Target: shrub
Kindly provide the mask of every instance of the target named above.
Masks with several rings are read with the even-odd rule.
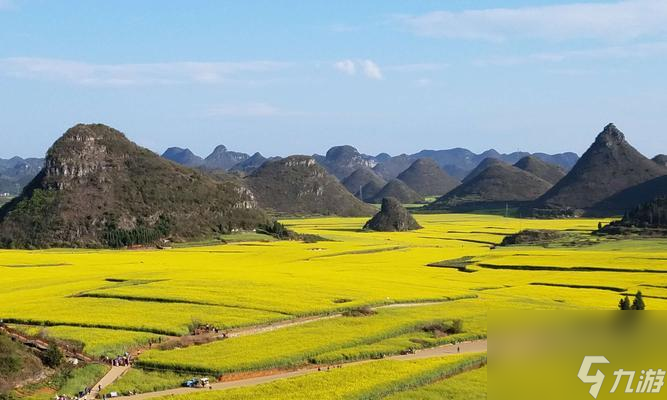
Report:
[[[463,322],[461,319],[457,319],[455,320],[454,320],[451,327],[449,328],[448,333],[452,334],[456,334],[464,332],[463,331]]]
[[[42,356],[42,360],[45,365],[52,368],[56,368],[62,364],[63,360],[63,355],[60,349],[54,343],[50,343],[47,349]]]

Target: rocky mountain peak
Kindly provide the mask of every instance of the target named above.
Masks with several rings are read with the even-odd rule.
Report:
[[[596,144],[604,145],[610,147],[617,145],[621,145],[625,143],[625,136],[613,123],[609,123],[609,124],[605,126],[602,132],[597,136],[596,140]]]

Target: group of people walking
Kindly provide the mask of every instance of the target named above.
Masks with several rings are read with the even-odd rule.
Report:
[[[126,352],[122,355],[117,356],[114,358],[104,357],[104,361],[113,367],[122,366],[131,366],[132,360],[130,354]]]

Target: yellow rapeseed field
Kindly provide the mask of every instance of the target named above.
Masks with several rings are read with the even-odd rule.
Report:
[[[109,355],[129,349],[161,335],[184,335],[197,324],[211,324],[222,329],[253,326],[307,316],[328,315],[363,306],[402,305],[394,308],[378,308],[373,316],[339,317],[264,333],[175,350],[150,350],[139,357],[140,364],[161,369],[222,373],[278,367],[292,367],[311,362],[335,362],[375,357],[458,339],[485,337],[487,311],[502,308],[547,309],[615,309],[622,295],[642,290],[648,309],[667,309],[667,241],[662,239],[616,240],[587,236],[601,221],[589,219],[529,220],[480,215],[436,214],[415,216],[424,229],[405,233],[373,233],[360,230],[366,220],[358,218],[315,218],[282,221],[295,231],[320,235],[330,240],[313,243],[291,242],[244,242],[213,246],[134,251],[88,250],[0,251],[0,318],[26,331],[84,343],[84,351],[94,355]],[[527,228],[557,229],[567,232],[569,237],[550,246],[497,246],[505,235]],[[444,340],[428,326],[450,327],[456,319],[463,321],[463,332]]]

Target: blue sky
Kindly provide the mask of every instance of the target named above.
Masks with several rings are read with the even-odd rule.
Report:
[[[426,148],[466,147],[478,152],[492,147],[500,151],[583,152],[606,123],[614,121],[639,150],[650,156],[667,151],[667,89],[667,0],[586,1],[494,1],[472,0],[431,1],[389,0],[335,2],[329,1],[102,1],[0,0],[0,156],[40,156],[67,128],[79,122],[102,122],[121,130],[138,143],[159,152],[170,146],[188,147],[204,157],[219,143],[236,150],[274,155],[322,153],[332,145],[351,144],[367,154],[413,152]]]

